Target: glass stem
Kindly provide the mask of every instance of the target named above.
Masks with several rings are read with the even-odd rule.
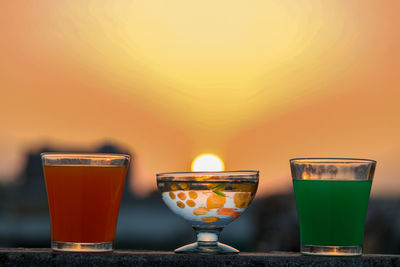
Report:
[[[199,246],[204,245],[208,246],[212,245],[216,245],[216,244],[218,241],[221,230],[219,229],[207,230],[209,229],[198,229],[194,228],[195,232],[196,230],[197,237],[197,241]]]

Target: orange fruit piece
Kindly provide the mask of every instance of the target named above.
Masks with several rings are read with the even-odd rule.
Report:
[[[172,191],[173,190],[175,190],[173,191],[178,190],[178,185],[176,183],[172,183],[170,186]]]
[[[181,192],[179,193],[177,194],[179,195],[177,195],[179,199],[184,200],[186,199],[186,197],[185,193]]]
[[[193,199],[196,199],[198,196],[198,194],[194,191],[189,191],[189,197]]]
[[[208,189],[210,189],[216,186],[215,185],[214,183],[203,183],[203,186],[207,186]]]
[[[207,214],[209,210],[207,208],[203,207],[198,207],[200,208],[197,208],[193,210],[193,214],[197,216],[202,215],[203,215]]]
[[[177,197],[176,196],[173,192],[169,192],[169,195],[172,200],[173,200]]]
[[[204,217],[200,218],[202,219],[202,222],[208,223],[212,223],[220,220],[220,218],[212,216],[213,217]]]
[[[238,218],[241,214],[241,212],[237,211],[233,211],[231,215],[233,219],[234,219]]]
[[[189,185],[188,184],[183,182],[184,183],[180,183],[180,187],[184,190],[185,190],[189,189]]]
[[[251,201],[251,197],[250,193],[244,192],[242,193],[235,193],[234,198],[234,202],[236,207],[239,208],[246,208],[249,204]]]
[[[229,215],[233,217],[235,219],[240,216],[241,212],[237,211],[236,209],[230,208],[221,208],[217,210],[217,214],[220,215]]]
[[[197,204],[192,200],[187,200],[186,204],[190,207],[193,207]]]
[[[185,204],[183,202],[179,201],[176,202],[176,203],[178,207],[182,209],[185,208]]]
[[[234,184],[233,187],[234,191],[241,192],[250,192],[254,191],[254,189],[255,185],[253,184],[247,183],[249,184]]]
[[[224,205],[226,201],[226,198],[223,196],[218,195],[214,193],[212,193],[207,199],[207,208],[210,209],[222,208]]]

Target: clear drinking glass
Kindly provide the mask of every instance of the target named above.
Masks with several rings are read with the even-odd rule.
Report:
[[[51,226],[51,246],[53,250],[62,251],[78,251],[99,252],[112,251],[114,247],[115,232],[121,197],[130,159],[130,155],[110,154],[102,154],[98,153],[92,154],[60,153],[41,153],[50,214]]]
[[[232,221],[241,215],[254,198],[258,185],[258,171],[227,171],[225,172],[191,172],[161,173],[157,174],[157,180],[158,188],[166,205],[176,214],[183,218],[192,225],[197,234],[197,242],[175,249],[175,253],[221,254],[239,253],[237,249],[218,242],[219,235],[223,228]]]
[[[376,164],[375,160],[361,159],[331,158],[300,158],[290,160],[291,169],[296,200],[300,229],[301,253],[307,255],[354,256],[361,255],[364,235],[364,227],[371,186]]]

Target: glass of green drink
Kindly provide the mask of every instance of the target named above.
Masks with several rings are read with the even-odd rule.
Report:
[[[301,253],[307,255],[352,256],[362,255],[362,249],[364,233],[364,227],[371,186],[376,164],[375,160],[361,159],[329,158],[299,158],[290,160],[291,171],[292,175],[299,221],[301,246]]]

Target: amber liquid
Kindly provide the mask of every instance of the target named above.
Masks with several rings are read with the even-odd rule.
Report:
[[[127,166],[96,166],[74,165],[49,165],[44,167],[44,173],[46,184],[47,194],[50,212],[51,228],[52,241],[87,243],[96,243],[113,241],[115,237],[116,226],[122,192],[127,170]]]

